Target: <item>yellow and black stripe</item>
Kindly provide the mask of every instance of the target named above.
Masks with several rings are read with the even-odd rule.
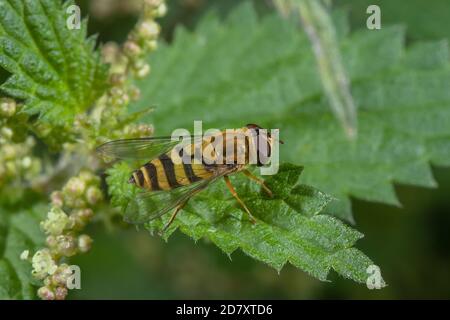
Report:
[[[169,153],[160,156],[145,164],[139,169],[134,171],[129,181],[131,183],[135,183],[138,187],[147,189],[153,191],[166,190],[170,190],[212,177],[214,173],[203,164],[198,164],[174,163],[171,158]]]

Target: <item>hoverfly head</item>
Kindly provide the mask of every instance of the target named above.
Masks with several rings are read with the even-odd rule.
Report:
[[[270,162],[271,155],[274,143],[274,140],[271,134],[271,131],[263,128],[261,126],[254,124],[247,124],[246,127],[251,133],[252,138],[253,136],[253,142],[256,147],[255,150],[256,150],[257,160],[256,165],[259,167],[264,166]]]
[[[259,138],[264,134],[261,134],[263,129],[262,127],[256,124],[247,124],[246,127],[248,129],[258,138]],[[270,133],[267,132],[266,135],[268,141],[270,137]]]
[[[247,124],[246,127],[247,128],[250,130],[254,130],[258,138],[264,136],[267,140],[270,145],[272,145],[274,141],[273,141],[270,130],[266,130],[260,126],[256,124]],[[278,140],[279,143],[283,144],[285,143],[281,140]],[[261,131],[261,130],[265,131],[263,132],[265,133],[260,135]]]

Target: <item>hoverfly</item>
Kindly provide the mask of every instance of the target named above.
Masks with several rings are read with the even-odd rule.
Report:
[[[137,194],[136,204],[128,207],[125,214],[127,222],[144,223],[157,218],[173,210],[171,217],[162,230],[163,233],[174,220],[177,214],[192,196],[203,190],[209,185],[223,178],[232,195],[248,215],[253,224],[256,220],[238,195],[228,176],[239,171],[258,184],[272,197],[272,193],[261,178],[254,175],[247,169],[251,163],[262,167],[270,156],[274,140],[270,135],[258,125],[249,124],[244,127],[235,130],[233,135],[229,135],[228,131],[220,131],[216,134],[208,136],[190,136],[194,141],[190,139],[184,145],[170,137],[154,137],[116,140],[105,143],[96,149],[100,154],[117,159],[148,161],[132,172],[128,182],[145,191]],[[251,161],[251,155],[256,155],[255,161]],[[200,158],[197,154],[200,145]]]

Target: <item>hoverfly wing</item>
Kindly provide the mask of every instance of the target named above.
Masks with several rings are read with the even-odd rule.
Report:
[[[231,171],[224,167],[224,170],[218,170],[212,177],[170,190],[166,191],[144,191],[137,194],[136,198],[130,201],[126,209],[124,218],[126,222],[137,224],[145,223],[160,217],[172,210],[173,210],[179,205],[188,200],[193,196]]]
[[[96,149],[98,153],[107,157],[123,160],[145,160],[149,161],[158,156],[169,151],[174,147],[183,142],[180,140],[172,140],[172,137],[168,136],[169,137],[154,137],[130,139],[125,139],[110,141],[103,144]],[[185,136],[187,137],[182,137],[185,144],[186,142],[185,138],[189,139],[186,141],[194,141],[194,137]]]
[[[209,184],[207,180],[204,180],[199,182],[168,191],[145,191],[138,194],[135,199],[131,200],[125,211],[124,220],[129,223],[140,224],[145,223],[160,217],[172,210],[198,192],[202,190]]]

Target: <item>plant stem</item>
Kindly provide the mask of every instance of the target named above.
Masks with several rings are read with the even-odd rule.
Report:
[[[319,70],[321,81],[333,112],[341,123],[348,137],[351,139],[355,138],[357,134],[357,113],[355,104],[350,91],[350,84],[342,60],[335,30],[330,16],[322,1],[314,0],[274,0],[275,4],[280,12],[285,16],[293,12],[298,12],[303,26],[311,42]]]

